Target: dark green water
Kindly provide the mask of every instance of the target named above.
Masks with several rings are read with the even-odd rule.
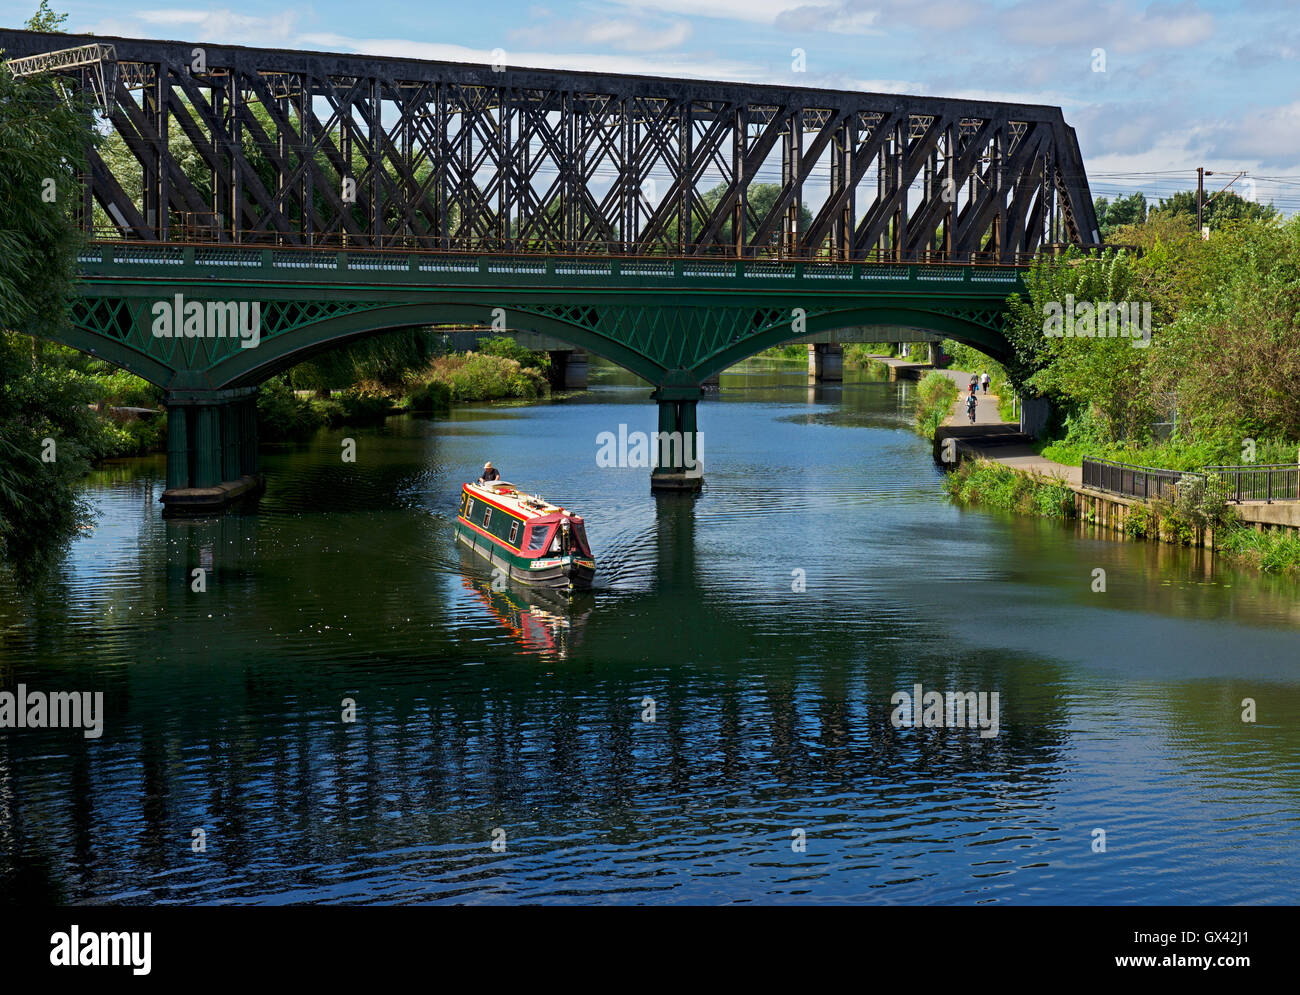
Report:
[[[256,513],[194,523],[160,519],[161,460],[140,460],[96,475],[87,488],[101,518],[36,598],[0,579],[0,687],[106,692],[106,731],[92,742],[73,730],[0,731],[0,901],[136,903],[465,902],[1295,903],[1300,896],[1300,593],[1293,584],[1217,570],[1193,553],[1099,539],[1062,526],[951,507],[925,444],[906,428],[910,388],[872,381],[810,391],[802,373],[750,369],[701,406],[706,489],[700,498],[651,496],[647,470],[596,467],[597,433],[656,428],[646,389],[608,377],[586,395],[557,404],[458,410],[449,420],[394,419],[380,429],[328,432],[306,446],[263,449],[270,486]],[[490,586],[490,572],[458,551],[450,536],[460,485],[490,457],[507,478],[583,513],[599,566],[596,591],[568,608]],[[919,682],[928,690],[999,692],[1000,735],[982,740],[974,729],[895,729],[890,696]],[[190,570],[210,566],[207,593],[190,591]],[[340,462],[342,437],[358,440],[357,463]],[[1257,701],[1258,722],[1240,721],[1245,697]],[[1107,592],[1092,592],[1093,569],[1106,570]],[[356,722],[341,722],[343,698],[355,700]],[[206,831],[206,852],[191,851],[193,829]],[[1106,830],[1106,853],[1093,852],[1093,830]]]

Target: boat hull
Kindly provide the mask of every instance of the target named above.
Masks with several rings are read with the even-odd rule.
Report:
[[[595,573],[594,561],[578,556],[570,555],[531,559],[517,556],[457,521],[456,539],[493,566],[501,569],[513,581],[531,587],[555,591],[586,590],[591,588]]]

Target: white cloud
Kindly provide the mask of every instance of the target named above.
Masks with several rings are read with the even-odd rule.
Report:
[[[1133,0],[1113,0],[1099,4],[1092,0],[1023,0],[1000,13],[999,26],[1004,39],[1020,44],[1052,47],[1071,46],[1108,48],[1122,53],[1139,52],[1157,48],[1187,48],[1207,40],[1215,34],[1214,17],[1191,0],[1174,3],[1153,3],[1143,9]]]
[[[1245,112],[1228,120],[1205,126],[1203,130],[1207,154],[1229,161],[1252,160],[1270,168],[1283,167],[1289,168],[1300,162],[1300,99],[1292,103]]]
[[[186,10],[171,8],[162,8],[154,10],[137,10],[92,27],[96,34],[139,35],[159,35],[159,30],[182,29],[188,40],[259,46],[276,46],[290,41],[298,24],[298,14],[290,12],[261,17],[251,14],[240,14],[225,8],[214,10]]]
[[[818,8],[835,9],[838,5],[830,1],[809,3],[805,0],[611,0],[611,2],[639,10],[655,10],[673,14],[770,24],[774,23],[780,14],[802,8]]]
[[[506,49],[506,65],[512,68],[535,68],[675,77],[753,81],[764,75],[764,68],[743,62],[699,58],[689,54],[677,54],[648,57],[605,53],[514,51]],[[295,43],[324,50],[424,60],[446,61],[490,65],[493,61],[492,50],[471,48],[452,44],[414,41],[406,39],[358,39],[329,33],[309,33],[298,36]]]
[[[581,40],[593,44],[609,45],[631,51],[656,51],[676,47],[685,42],[692,34],[691,25],[685,21],[675,21],[661,29],[655,30],[640,22],[626,19],[612,19],[596,22],[582,31]]]
[[[684,20],[671,21],[658,26],[653,26],[639,20],[627,18],[609,18],[593,22],[549,21],[513,30],[509,38],[517,44],[543,46],[557,38],[570,38],[570,44],[577,42],[636,52],[660,51],[680,46],[690,38],[693,32],[691,24]]]

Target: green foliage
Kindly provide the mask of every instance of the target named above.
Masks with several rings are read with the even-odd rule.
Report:
[[[851,368],[866,369],[879,376],[888,376],[888,365],[875,358],[881,356],[895,356],[898,344],[884,343],[850,343],[843,346],[843,362],[845,366]]]
[[[38,10],[24,25],[28,30],[52,33],[62,33],[64,30],[62,26],[69,16],[67,13],[57,14],[49,8],[49,0],[41,0]]]
[[[959,389],[953,380],[939,371],[932,371],[921,380],[916,389],[917,404],[916,409],[916,421],[918,433],[933,441],[937,430],[946,420],[959,396]]]
[[[68,540],[89,521],[89,509],[78,493],[77,484],[95,459],[110,451],[114,441],[89,406],[95,394],[93,383],[77,370],[41,362],[38,344],[29,338],[10,332],[0,332],[0,555],[23,581],[33,581],[44,575]],[[54,440],[53,461],[43,461],[47,439]]]
[[[96,393],[90,380],[51,352],[52,363],[45,362],[47,347],[14,330],[49,336],[64,324],[76,277],[76,254],[81,238],[69,212],[81,200],[76,180],[84,165],[84,149],[92,139],[85,108],[52,77],[16,78],[0,63],[0,555],[23,579],[34,580],[43,574],[65,544],[87,520],[89,511],[77,492],[77,480],[110,445],[104,427],[89,407]],[[55,28],[60,21],[43,5],[36,19]],[[46,437],[55,440],[55,461],[41,461]]]
[[[1230,528],[1215,534],[1216,551],[1242,564],[1266,573],[1279,573],[1300,575],[1300,534],[1281,529],[1257,531],[1252,528],[1243,526]]]
[[[807,345],[803,343],[787,343],[771,347],[756,354],[758,358],[793,360],[807,360]],[[845,359],[847,363],[847,348]]]
[[[51,77],[14,78],[5,66],[0,64],[0,327],[47,335],[63,324],[76,275],[76,253],[82,236],[70,219],[70,211],[81,199],[76,179],[84,164],[84,146],[90,142],[89,125],[80,105],[65,99]]]
[[[1124,524],[1124,532],[1130,539],[1139,539],[1158,538],[1158,521],[1154,510],[1146,504],[1136,503],[1129,507]]]
[[[130,420],[118,425],[108,421],[103,424],[103,442],[99,458],[117,458],[134,457],[165,450],[167,437],[167,418],[160,413],[151,417]]]
[[[295,389],[319,391],[339,390],[365,384],[374,389],[395,388],[401,386],[407,374],[423,367],[438,353],[440,336],[428,329],[408,328],[371,336],[321,354],[292,368],[289,372],[289,381]]]
[[[1132,258],[1123,251],[1105,253],[1105,257],[1083,257],[1072,251],[1060,261],[1040,260],[1027,277],[1029,300],[1013,295],[1007,331],[1015,356],[1006,366],[1011,384],[1025,396],[1045,396],[1058,405],[1090,405],[1106,425],[1110,438],[1124,438],[1145,430],[1156,415],[1144,376],[1148,350],[1134,347],[1129,337],[1048,336],[1048,315],[1060,315],[1077,302],[1119,303],[1146,299],[1139,289]]]
[[[544,373],[549,371],[551,365],[550,354],[545,351],[531,351],[523,348],[513,338],[506,336],[481,337],[478,341],[478,352],[487,355],[500,356],[514,360],[522,367],[529,367]]]
[[[1096,198],[1095,209],[1100,233],[1104,241],[1110,241],[1113,233],[1121,226],[1139,224],[1146,221],[1148,210],[1145,195],[1139,191],[1126,196],[1117,197],[1113,202],[1104,197]]]
[[[163,389],[144,380],[126,371],[111,367],[103,372],[90,374],[98,387],[99,395],[97,399],[108,405],[123,407],[139,407],[156,408],[163,403]]]
[[[1300,295],[1300,220],[1300,216],[1285,224],[1257,222],[1230,226],[1184,254],[1170,254],[1169,267],[1181,265],[1169,315],[1153,341],[1150,384],[1174,399],[1188,434],[1198,438],[1221,436],[1235,439],[1237,448],[1244,437],[1300,439]]]
[[[344,391],[334,399],[338,408],[337,413],[330,412],[330,424],[368,424],[382,421],[395,410],[393,400],[387,395],[359,388]]]
[[[1113,441],[1106,437],[1104,427],[1093,419],[1089,409],[1067,409],[1064,420],[1064,436],[1038,445],[1040,454],[1051,461],[1079,467],[1085,455],[1138,465],[1180,470],[1197,471],[1206,466],[1239,464],[1247,460],[1241,434],[1232,431],[1204,432],[1195,437],[1182,434],[1160,441]],[[1277,437],[1254,439],[1254,463],[1292,463],[1297,459],[1296,443]]]
[[[1215,231],[1231,222],[1248,221],[1273,221],[1281,215],[1271,204],[1264,205],[1245,199],[1230,188],[1219,192],[1205,191],[1201,214],[1203,224]],[[1159,201],[1158,206],[1151,208],[1151,214],[1169,217],[1180,215],[1188,216],[1194,223],[1197,211],[1197,195],[1195,191],[1181,191]]]
[[[298,397],[282,375],[269,380],[261,386],[257,399],[259,438],[261,442],[300,441],[309,437],[327,422],[322,412],[310,400]]]
[[[438,359],[433,365],[432,378],[447,384],[452,401],[484,401],[510,398],[531,399],[543,395],[547,389],[546,380],[538,370],[520,366],[519,362],[508,357],[474,353]]]
[[[405,402],[408,410],[415,412],[435,412],[447,410],[451,406],[452,394],[450,385],[440,380],[431,379],[412,388],[406,395]]]
[[[1015,513],[1062,520],[1078,517],[1073,490],[1059,480],[1023,473],[984,459],[965,460],[945,477],[944,486],[955,502],[964,505],[979,505]]]
[[[1190,546],[1197,542],[1198,534],[1198,522],[1188,514],[1183,512],[1176,506],[1170,503],[1156,500],[1151,502],[1154,516],[1158,522],[1159,538],[1176,545]]]

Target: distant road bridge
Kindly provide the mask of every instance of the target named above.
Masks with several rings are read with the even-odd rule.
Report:
[[[89,155],[79,218],[91,239],[82,257],[85,287],[63,339],[166,388],[170,422],[168,495],[176,504],[232,492],[257,469],[252,394],[264,379],[321,350],[380,331],[429,324],[500,325],[554,337],[614,361],[654,384],[662,431],[695,432],[700,385],[715,373],[768,346],[849,327],[887,325],[931,331],[1003,355],[1006,300],[1038,253],[1100,241],[1075,133],[1054,107],[87,36],[0,31],[0,46],[16,74],[56,73],[93,100],[109,134]],[[206,336],[201,323],[161,335],[157,317],[166,302],[178,318],[257,303],[261,319],[257,340]],[[660,467],[656,485],[682,486],[681,467]]]

